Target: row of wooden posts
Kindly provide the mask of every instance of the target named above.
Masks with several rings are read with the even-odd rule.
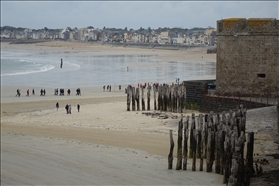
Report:
[[[250,177],[254,174],[253,163],[253,156],[254,136],[253,132],[247,134],[247,148],[246,159],[244,156],[244,148],[246,140],[245,134],[246,120],[246,111],[241,104],[238,109],[234,111],[224,112],[217,114],[211,112],[208,114],[196,116],[192,113],[192,117],[188,116],[183,121],[183,115],[179,122],[178,129],[177,154],[177,159],[176,170],[181,170],[179,169],[187,170],[187,157],[192,158],[192,171],[196,171],[196,164],[197,158],[200,158],[199,170],[203,172],[203,167],[204,159],[206,162],[206,172],[213,172],[213,164],[215,161],[215,173],[223,175],[223,183],[226,183],[231,186],[242,185],[250,185]],[[168,168],[172,170],[174,144],[172,130],[170,132],[170,152],[168,158]]]
[[[154,110],[167,111],[172,112],[183,113],[183,109],[185,109],[186,105],[185,106],[186,96],[186,87],[181,84],[170,85],[160,86],[159,85],[158,90],[155,88],[153,88],[154,96]],[[142,111],[149,110],[150,110],[150,103],[151,91],[150,87],[147,87],[147,107],[146,109],[145,100],[145,88],[139,88],[131,87],[127,89],[127,111],[131,111],[131,102],[132,104],[132,111],[136,111],[134,110],[140,111],[140,95],[141,97],[141,103]],[[158,93],[158,99],[156,95],[156,94]],[[141,95],[140,93],[141,90]]]

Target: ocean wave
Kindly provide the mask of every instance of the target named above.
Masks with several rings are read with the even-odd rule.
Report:
[[[46,66],[42,66],[40,69],[36,70],[30,70],[18,72],[8,73],[1,74],[1,77],[8,76],[24,75],[29,74],[44,72],[49,71],[55,68],[55,66],[51,65],[44,65]]]

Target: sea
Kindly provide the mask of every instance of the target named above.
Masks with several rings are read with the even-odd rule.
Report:
[[[126,84],[136,85],[139,83],[157,83],[161,84],[167,82],[174,82],[174,84],[179,77],[180,81],[190,80],[211,79],[216,79],[216,64],[214,61],[210,62],[190,62],[172,61],[159,59],[156,55],[118,55],[82,56],[62,56],[63,62],[63,67],[60,69],[60,64],[61,58],[57,55],[45,54],[38,52],[15,51],[1,50],[1,85],[23,86],[49,88],[70,88],[93,87],[108,85],[128,85]]]

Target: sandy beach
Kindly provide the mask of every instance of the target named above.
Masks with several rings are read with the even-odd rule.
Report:
[[[174,130],[175,145],[177,141],[177,130],[179,114],[171,113],[166,113],[169,117],[165,119],[143,115],[143,111],[127,111],[126,96],[123,89],[119,91],[117,85],[113,87],[111,92],[103,92],[102,87],[82,87],[82,96],[75,96],[74,92],[71,96],[54,96],[52,88],[46,86],[46,91],[50,92],[47,96],[31,95],[27,98],[24,91],[20,98],[15,97],[15,90],[19,88],[25,91],[28,87],[20,85],[14,86],[1,86],[1,144],[2,166],[1,185],[222,185],[222,175],[211,173],[190,170],[184,171],[168,170],[167,157],[169,150],[169,130]],[[34,44],[15,44],[1,43],[1,47],[10,50],[21,50],[50,53],[54,55],[80,56],[99,55],[156,55],[159,59],[198,62],[216,61],[216,54],[206,54],[206,50],[175,51],[113,47],[103,45],[93,44],[62,42],[46,42]],[[274,106],[269,108],[248,111],[247,120],[248,131],[253,129],[260,135],[256,135],[255,153],[259,154],[256,158],[262,158],[269,154],[278,154],[278,144],[275,143],[278,137],[273,129],[276,125],[276,110]],[[262,169],[274,170],[279,167],[278,159],[269,156],[270,165],[265,165]],[[72,114],[66,114],[64,107],[67,103],[72,106]],[[257,118],[261,112],[272,113],[261,120]],[[183,116],[194,113],[199,113],[188,109]],[[155,112],[153,106],[153,97],[151,96],[151,112]],[[77,104],[82,105],[79,113],[76,108]],[[59,101],[60,108],[56,110],[55,105]],[[174,157],[174,170],[177,163]],[[190,169],[191,162],[187,162]],[[174,150],[174,156],[176,157],[176,150]],[[258,181],[251,184],[257,185]]]

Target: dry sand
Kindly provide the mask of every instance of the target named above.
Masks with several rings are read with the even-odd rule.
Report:
[[[159,119],[143,115],[141,111],[126,112],[126,94],[122,91],[105,92],[99,87],[89,87],[82,90],[82,96],[57,96],[51,95],[43,97],[35,96],[15,98],[14,86],[1,87],[1,148],[2,162],[1,185],[111,185],[222,185],[222,176],[216,174],[189,170],[185,171],[167,170],[167,157],[169,150],[169,130],[174,130],[174,140],[177,141],[177,130],[178,120],[170,118],[178,114],[168,113],[169,119]],[[30,51],[42,51],[54,53],[63,52],[68,55],[91,55],[95,53],[99,55],[129,54],[156,55],[162,58],[188,61],[215,61],[215,54],[206,54],[206,50],[192,51],[174,51],[112,47],[93,44],[58,42],[49,42],[47,43],[10,45],[6,43],[0,44],[7,49],[24,49]],[[66,114],[64,107],[67,103],[72,105],[72,114]],[[54,108],[57,101],[61,104],[58,111]],[[81,104],[81,110],[78,114],[76,104]],[[45,89],[49,92],[53,92],[53,89]],[[176,158],[174,158],[174,169],[176,164]],[[153,103],[150,109],[154,112]],[[254,148],[261,152],[260,147]],[[185,113],[191,114],[192,110]],[[173,154],[176,157],[176,149]]]

